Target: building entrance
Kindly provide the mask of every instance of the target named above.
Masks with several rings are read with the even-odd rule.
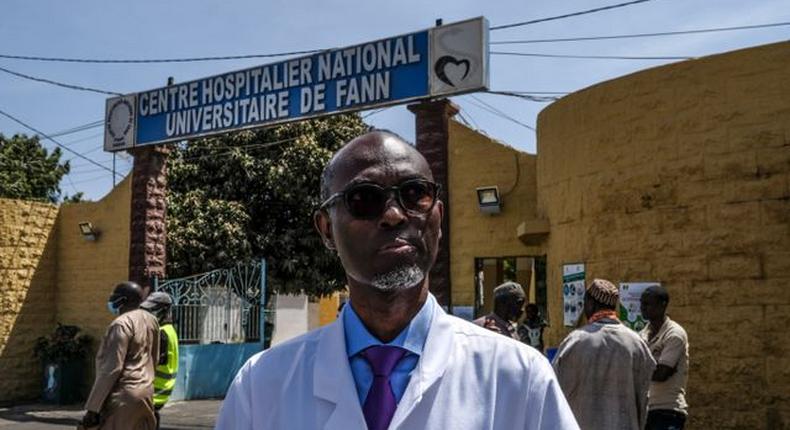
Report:
[[[507,281],[513,281],[522,285],[527,295],[527,303],[537,303],[543,318],[548,321],[547,308],[546,275],[546,256],[511,256],[507,257],[481,257],[475,258],[475,295],[474,318],[490,313],[493,309],[493,291],[495,287]]]

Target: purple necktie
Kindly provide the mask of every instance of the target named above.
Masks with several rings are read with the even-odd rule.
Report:
[[[397,404],[389,379],[392,372],[396,365],[406,353],[405,349],[393,346],[380,345],[367,348],[361,354],[370,365],[374,376],[372,384],[363,406],[364,416],[369,430],[386,430],[392,420]]]

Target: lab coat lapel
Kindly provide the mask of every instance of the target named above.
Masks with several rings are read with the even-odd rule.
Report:
[[[389,429],[396,429],[409,415],[418,403],[422,400],[423,394],[441,379],[453,359],[452,350],[454,339],[454,330],[448,316],[431,295],[428,299],[434,301],[435,307],[428,336],[416,368],[412,373],[409,383],[405,392],[399,403]]]
[[[323,429],[365,429],[366,425],[356,390],[345,347],[345,334],[341,317],[338,320],[326,327],[319,340],[317,348],[313,379],[314,383],[313,392],[314,396],[334,404],[334,409],[324,425]]]

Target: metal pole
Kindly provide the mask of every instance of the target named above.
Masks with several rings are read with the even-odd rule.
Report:
[[[112,173],[113,187],[117,186],[116,185],[116,152],[113,152],[113,162]]]
[[[266,260],[262,258],[261,263],[261,279],[260,284],[261,288],[261,293],[259,309],[259,329],[261,345],[262,350],[265,346],[265,335],[266,337],[265,328],[265,322],[266,314],[265,316],[266,300]]]

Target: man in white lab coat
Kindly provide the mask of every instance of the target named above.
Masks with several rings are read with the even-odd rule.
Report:
[[[354,139],[335,154],[322,175],[321,193],[324,201],[315,215],[315,225],[326,247],[337,253],[345,271],[351,299],[336,322],[254,356],[240,369],[223,403],[216,428],[222,430],[281,429],[460,429],[579,429],[546,358],[528,346],[446,314],[428,291],[428,274],[435,261],[441,233],[442,204],[428,164],[418,151],[394,134],[377,130]]]

